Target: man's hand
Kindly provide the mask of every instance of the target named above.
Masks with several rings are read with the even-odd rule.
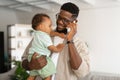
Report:
[[[30,70],[28,65],[29,63],[27,59],[26,59],[22,61],[22,67],[26,70]]]
[[[68,27],[70,28],[70,31],[67,35],[67,40],[70,41],[72,40],[77,31],[77,28],[76,23],[69,23]]]
[[[47,63],[46,56],[41,56],[38,58],[35,57],[39,54],[35,53],[34,53],[30,63],[29,62],[29,66],[30,70],[36,69],[37,70],[43,68]]]

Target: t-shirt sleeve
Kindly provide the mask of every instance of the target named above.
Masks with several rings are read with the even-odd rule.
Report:
[[[45,47],[49,47],[49,46],[53,45],[53,43],[50,36],[49,35],[46,35],[42,36],[42,41]]]
[[[78,76],[80,78],[85,76],[89,73],[90,69],[89,62],[89,53],[87,45],[82,41],[81,41],[78,39],[77,38],[74,42],[78,52],[82,59],[82,62],[78,69],[76,70],[73,69],[73,70],[77,77]]]

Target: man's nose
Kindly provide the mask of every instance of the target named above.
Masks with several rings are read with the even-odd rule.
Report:
[[[58,21],[59,24],[64,24],[63,20],[61,19],[59,20]]]

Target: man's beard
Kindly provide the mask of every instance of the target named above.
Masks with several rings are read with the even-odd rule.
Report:
[[[61,33],[67,34],[67,29],[66,28],[62,30],[60,30],[59,31],[58,26],[55,31]]]

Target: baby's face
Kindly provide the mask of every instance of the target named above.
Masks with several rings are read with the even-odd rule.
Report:
[[[50,34],[51,30],[52,30],[51,25],[52,27],[52,22],[49,18],[45,17],[44,19],[44,23],[43,21],[42,24],[43,31],[49,34]]]

